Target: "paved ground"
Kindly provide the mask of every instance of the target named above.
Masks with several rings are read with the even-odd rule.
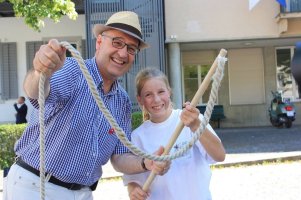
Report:
[[[285,128],[265,127],[252,128],[226,129],[216,129],[217,133],[223,142],[227,153],[226,160],[219,164],[225,165],[228,163],[242,162],[246,161],[247,162],[260,160],[264,160],[272,158],[301,156],[301,126],[293,125],[293,127],[289,129]]]
[[[296,200],[300,199],[300,194],[301,188],[300,184],[301,176],[301,126],[294,125],[289,129],[284,128],[280,129],[272,127],[217,129],[215,130],[223,142],[227,152],[226,161],[217,165],[224,165],[225,168],[213,170],[211,186],[212,194],[214,200],[249,200],[254,199],[259,200],[263,199],[280,200]],[[120,176],[120,174],[115,172],[109,164],[105,166],[103,179],[94,193],[95,199],[120,200],[128,200],[126,188],[122,184],[121,180],[107,181],[106,178]],[[260,163],[269,160],[279,160],[281,159],[294,160],[293,162],[282,163],[275,165],[252,165],[255,163]],[[240,167],[231,167],[237,164],[245,164],[248,166]],[[2,180],[0,180],[0,192],[2,188]]]
[[[212,169],[212,175],[211,184],[210,186],[213,200],[301,200],[300,196],[301,187],[300,183],[301,177],[301,160],[297,161],[293,161],[288,163],[256,165],[241,167],[228,167],[220,169]],[[105,181],[100,183],[98,188],[94,194],[94,199],[99,200],[103,199],[108,200],[129,200],[126,188],[122,184],[122,180],[116,181]]]

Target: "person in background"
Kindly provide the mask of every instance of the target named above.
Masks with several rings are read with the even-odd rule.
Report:
[[[164,176],[156,177],[150,187],[150,190],[146,192],[141,189],[150,173],[149,171],[143,173],[130,175],[126,173],[123,177],[124,184],[127,185],[129,196],[131,200],[142,200],[146,199],[151,200],[208,200],[212,198],[209,189],[209,185],[211,177],[210,164],[217,162],[225,161],[225,150],[221,141],[210,125],[208,124],[205,130],[201,135],[198,141],[181,157],[173,160],[169,170]],[[138,147],[145,151],[150,152],[154,151],[158,146],[167,144],[181,119],[185,126],[179,136],[171,150],[170,155],[188,143],[204,118],[197,108],[191,106],[189,102],[185,103],[183,110],[177,109],[173,109],[171,99],[171,89],[165,74],[158,69],[154,68],[147,68],[141,70],[136,77],[136,83],[137,99],[146,117],[144,122],[136,129],[132,132],[132,142]]]
[[[40,200],[39,173],[40,161],[39,127],[38,83],[42,71],[46,75],[45,96],[45,146],[46,176],[45,193],[46,199],[83,200],[89,200],[93,199],[92,193],[102,175],[102,167],[110,160],[116,171],[130,174],[143,172],[147,170],[154,170],[159,175],[165,174],[170,162],[154,162],[134,155],[119,141],[114,130],[110,125],[104,115],[99,109],[89,89],[87,82],[80,70],[79,65],[74,58],[66,58],[66,51],[57,40],[53,39],[41,46],[33,61],[33,68],[27,75],[24,82],[24,89],[35,109],[23,134],[14,148],[17,156],[16,162],[11,168],[7,177],[6,200]],[[118,78],[123,76],[131,67],[139,51],[148,47],[142,38],[142,34],[138,14],[128,11],[114,13],[105,24],[98,24],[94,26],[93,32],[96,39],[96,52],[93,58],[85,60],[85,64],[93,79],[101,98],[113,117],[129,138],[131,133],[131,103],[128,95],[118,82]],[[155,152],[159,155],[164,151],[162,147]]]
[[[17,113],[15,114],[16,120],[16,124],[28,123],[26,119],[28,107],[27,106],[25,103],[25,98],[24,96],[20,96],[17,101],[18,102],[13,105]]]

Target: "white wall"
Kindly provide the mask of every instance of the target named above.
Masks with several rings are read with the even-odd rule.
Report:
[[[17,42],[17,50],[18,78],[18,91],[19,96],[25,96],[22,86],[23,81],[26,74],[26,41],[41,41],[46,38],[58,38],[79,37],[83,39],[87,38],[86,37],[85,24],[85,15],[79,15],[76,21],[71,20],[67,17],[63,17],[59,23],[55,23],[50,20],[46,19],[45,22],[45,26],[40,32],[36,32],[27,26],[22,18],[16,18],[12,17],[6,18],[0,18],[0,42],[4,43],[9,42]],[[13,104],[18,99],[11,99],[13,100],[1,101],[0,99],[0,123],[14,123],[15,120]],[[29,112],[27,118],[29,118],[29,115],[32,110],[29,101],[26,101],[29,108]]]
[[[278,29],[278,25],[275,18],[279,12],[279,4],[274,0],[261,0],[250,12],[249,7],[248,0],[191,0],[187,1],[179,0],[165,0],[165,11],[166,33],[166,38],[167,42],[171,42],[170,35],[177,35],[176,41],[179,42],[205,41],[218,40],[227,40],[257,38],[270,38],[279,37]]]

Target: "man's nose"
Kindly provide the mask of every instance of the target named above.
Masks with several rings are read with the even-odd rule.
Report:
[[[120,56],[123,57],[127,57],[128,55],[127,48],[126,44],[124,47],[118,50]]]

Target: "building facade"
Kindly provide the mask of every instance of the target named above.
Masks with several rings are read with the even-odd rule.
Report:
[[[192,0],[187,3],[183,3],[179,0],[165,0],[166,45],[169,53],[169,62],[168,69],[174,90],[183,95],[176,96],[174,100],[178,106],[184,101],[191,99],[205,74],[210,67],[221,48],[227,49],[228,60],[225,70],[225,75],[220,88],[217,104],[223,105],[226,119],[221,122],[221,127],[238,127],[270,125],[268,109],[272,96],[271,91],[281,90],[284,96],[291,99],[297,107],[297,119],[294,123],[300,123],[300,95],[294,80],[289,69],[290,62],[293,55],[295,43],[301,40],[301,1],[288,1],[285,10],[275,0],[261,0],[253,9],[249,10],[249,1],[233,0],[225,1],[213,0],[209,1],[201,0]],[[207,91],[198,104],[207,104],[209,92]],[[178,73],[172,73],[174,69]]]
[[[268,109],[272,96],[271,91],[282,90],[284,96],[291,99],[297,107],[297,119],[294,123],[301,124],[301,98],[296,84],[290,72],[290,62],[294,52],[295,43],[301,40],[301,0],[287,0],[287,5],[284,9],[274,0],[261,0],[250,10],[248,0],[231,0],[225,1],[213,0],[209,1],[203,0],[190,0],[184,3],[180,0],[121,1],[113,0],[122,5],[121,9],[128,9],[140,12],[137,6],[133,6],[134,2],[139,2],[142,6],[152,2],[151,6],[163,7],[164,27],[159,34],[163,34],[162,46],[158,45],[150,47],[139,61],[144,65],[154,65],[150,62],[141,62],[145,60],[156,60],[156,65],[168,74],[173,92],[172,99],[176,107],[181,107],[183,102],[191,100],[217,55],[222,48],[226,49],[228,61],[225,67],[225,74],[219,92],[217,104],[223,105],[226,117],[221,123],[221,127],[241,127],[270,125],[268,114]],[[13,104],[19,95],[24,95],[22,84],[27,71],[31,66],[33,56],[39,45],[45,42],[50,38],[69,41],[84,55],[91,51],[89,43],[91,34],[88,24],[90,15],[87,11],[85,15],[80,15],[76,21],[72,21],[64,17],[59,24],[55,24],[50,21],[46,21],[46,25],[40,33],[34,32],[25,25],[22,19],[11,17],[0,17],[0,52],[1,56],[0,61],[1,92],[0,99],[0,123],[14,122],[14,115]],[[123,86],[127,89],[131,87],[132,81],[138,70],[132,70],[129,77],[124,78],[128,82]],[[198,103],[202,105],[207,103],[210,90],[210,86]],[[135,92],[128,90],[135,107]],[[152,18],[157,24],[162,22],[154,17],[145,21],[148,25]],[[145,18],[154,14],[143,11]],[[157,60],[159,56],[164,56],[163,62]],[[102,2],[107,5],[108,1],[98,1]],[[156,39],[150,37],[147,41]]]

